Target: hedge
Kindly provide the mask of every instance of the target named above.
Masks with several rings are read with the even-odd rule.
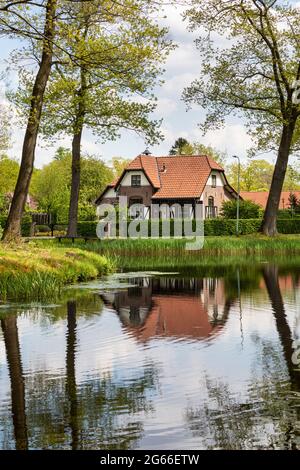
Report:
[[[204,227],[206,237],[207,236],[221,236],[236,235],[236,220],[230,219],[217,218],[215,219],[211,219],[205,220]],[[294,219],[279,219],[277,225],[279,233],[286,234],[300,234],[300,219],[296,218]],[[241,219],[239,223],[239,230],[241,235],[246,235],[256,233],[258,232],[262,221],[261,219]],[[96,232],[97,222],[78,222],[78,236],[96,237]],[[170,220],[170,231],[172,237],[174,233],[174,220]],[[159,234],[162,235],[162,227],[165,222],[159,220]],[[142,224],[146,224],[150,234],[150,220],[145,221],[141,221]],[[193,221],[193,230],[195,230],[195,221]]]
[[[206,236],[227,236],[236,234],[236,220],[230,219],[217,218],[205,220],[204,227]],[[277,225],[279,233],[286,234],[300,234],[300,218],[291,218],[289,219],[278,219]],[[257,233],[261,224],[261,219],[241,219],[239,224],[240,234],[245,235]],[[96,233],[97,221],[78,222],[78,235],[84,237],[96,237]],[[29,236],[30,232],[31,219],[30,216],[25,216],[22,221],[22,236]],[[170,222],[170,233],[172,237],[174,234],[174,220],[166,221],[159,220],[161,221],[154,222],[159,225],[159,236],[162,236],[163,225]],[[140,221],[146,226],[150,235],[150,220]],[[0,224],[4,229],[6,217],[0,216]],[[195,230],[195,221],[193,221],[193,230]],[[57,230],[59,226],[54,226],[55,230]],[[63,226],[60,227],[62,230]]]

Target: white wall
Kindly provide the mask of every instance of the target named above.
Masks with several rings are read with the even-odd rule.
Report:
[[[143,171],[127,171],[121,181],[121,186],[131,186],[131,176],[136,175],[140,175],[141,177],[141,186],[149,186],[150,184]]]
[[[221,187],[224,186],[225,182],[223,175],[223,174],[217,171],[212,171],[211,174],[208,179],[207,184],[209,186],[213,185],[212,184],[212,175],[216,175],[217,179],[216,181],[216,185],[217,187]]]
[[[117,197],[117,196],[116,192],[114,188],[108,188],[103,195],[102,198],[113,198]]]

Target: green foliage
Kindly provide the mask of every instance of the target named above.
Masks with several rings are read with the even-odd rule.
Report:
[[[202,61],[201,75],[184,91],[184,98],[187,104],[199,104],[207,110],[206,119],[201,128],[205,131],[218,128],[224,124],[227,116],[233,114],[246,118],[248,129],[256,145],[252,149],[252,153],[259,151],[278,150],[283,126],[296,119],[296,130],[294,134],[292,152],[299,150],[299,136],[300,128],[299,117],[300,105],[292,102],[293,84],[298,78],[300,45],[298,38],[300,34],[300,11],[294,2],[268,1],[253,1],[233,0],[227,3],[224,9],[224,0],[194,0],[191,7],[186,13],[186,17],[189,21],[191,30],[207,31],[197,39],[197,45]],[[219,36],[219,41],[212,42],[213,35]]]
[[[113,157],[112,161],[112,165],[115,177],[119,177],[122,173],[125,168],[127,168],[127,167],[131,160],[122,158],[120,157]]]
[[[60,147],[56,153],[53,161],[46,165],[34,175],[31,186],[31,192],[39,204],[39,210],[52,214],[56,223],[65,223],[68,219],[68,212],[70,196],[71,178],[71,154],[69,150]],[[101,160],[91,156],[83,156],[81,168],[81,183],[79,199],[79,220],[93,220],[96,216],[96,210],[94,204],[95,199],[104,189],[108,183],[112,181],[114,175],[112,170]]]
[[[264,160],[250,160],[247,162],[241,164],[240,173],[240,185],[242,191],[269,191],[271,185],[274,168],[275,166]],[[231,185],[236,189],[238,185],[238,164],[234,163],[227,166],[226,171],[226,175]]]
[[[7,214],[10,202],[11,196],[13,193],[17,179],[19,171],[19,165],[17,161],[13,159],[9,158],[3,155],[0,159],[0,214]]]
[[[261,206],[249,200],[240,201],[240,219],[254,219],[259,217],[262,210]],[[237,203],[236,199],[231,201],[224,201],[221,210],[221,214],[224,218],[228,219],[232,219],[236,218],[237,212]]]
[[[52,71],[46,93],[41,124],[41,129],[46,137],[53,138],[60,134],[73,136],[83,128],[89,128],[102,142],[119,138],[121,128],[132,130],[144,135],[149,142],[158,142],[162,136],[159,129],[161,121],[155,121],[151,115],[156,106],[156,100],[153,94],[153,90],[162,72],[161,65],[173,47],[167,37],[167,30],[159,25],[155,17],[159,6],[147,0],[126,0],[122,3],[111,0],[97,0],[92,2],[73,2],[66,11],[63,22],[58,21],[58,47],[54,46],[54,52],[61,58]],[[28,107],[32,78],[31,73],[21,69],[20,74],[20,86],[17,92],[9,95],[18,108],[22,118],[24,108]],[[26,54],[36,56],[36,51],[29,49]],[[77,57],[73,61],[69,57]]]
[[[3,229],[1,225],[1,222],[0,225],[0,240],[1,240],[3,233]]]
[[[10,119],[11,117],[8,109],[2,104],[1,103],[0,122],[0,161],[2,157],[3,157],[10,146],[11,128],[10,123]],[[1,174],[1,169],[0,171],[0,176]]]
[[[185,152],[190,144],[185,138],[179,137],[175,142],[169,152],[169,155],[182,155],[186,154]]]
[[[211,146],[202,144],[199,142],[195,142],[189,143],[185,138],[180,138],[176,140],[169,153],[171,155],[206,155],[211,157],[217,162],[222,165],[226,164],[225,163],[226,157],[226,153],[222,152]]]
[[[204,228],[205,236],[223,236],[236,235],[236,219],[214,218],[216,219],[206,219],[204,222]],[[300,218],[296,218],[292,219],[278,219],[278,232],[284,234],[300,234]],[[260,218],[254,218],[250,219],[240,219],[240,235],[246,235],[253,234],[259,231],[262,221]],[[85,237],[91,237],[96,238],[96,232],[97,222],[89,221],[91,222],[80,222],[78,225],[78,235]],[[162,238],[162,228],[164,224],[170,223],[170,234],[172,238],[174,235],[174,225],[175,221],[173,219],[169,221],[163,220],[154,223],[159,225],[159,233]],[[140,221],[148,230],[150,236],[150,220]],[[193,222],[193,231],[196,228],[194,220]]]
[[[236,219],[227,219],[218,218],[214,219],[209,219],[205,221],[205,236],[221,236],[236,235]],[[246,235],[256,233],[258,232],[261,225],[261,219],[240,219],[239,230],[241,235]]]

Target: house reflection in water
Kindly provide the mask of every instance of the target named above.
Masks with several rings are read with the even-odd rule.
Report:
[[[136,336],[140,341],[145,341],[156,336],[173,337],[189,337],[195,339],[205,339],[217,333],[225,323],[234,300],[225,298],[224,280],[220,279],[173,278],[160,277],[158,278],[139,278],[128,280],[133,283],[133,287],[113,294],[106,294],[102,296],[105,303],[113,308],[117,312],[124,327]]]

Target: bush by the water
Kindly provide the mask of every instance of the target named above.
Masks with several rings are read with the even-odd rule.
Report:
[[[239,213],[241,219],[254,219],[259,218],[262,214],[262,207],[252,201],[248,200],[241,200],[239,206]],[[221,214],[224,218],[229,219],[235,219],[237,212],[237,203],[236,199],[231,201],[227,201],[223,202],[221,210]]]

